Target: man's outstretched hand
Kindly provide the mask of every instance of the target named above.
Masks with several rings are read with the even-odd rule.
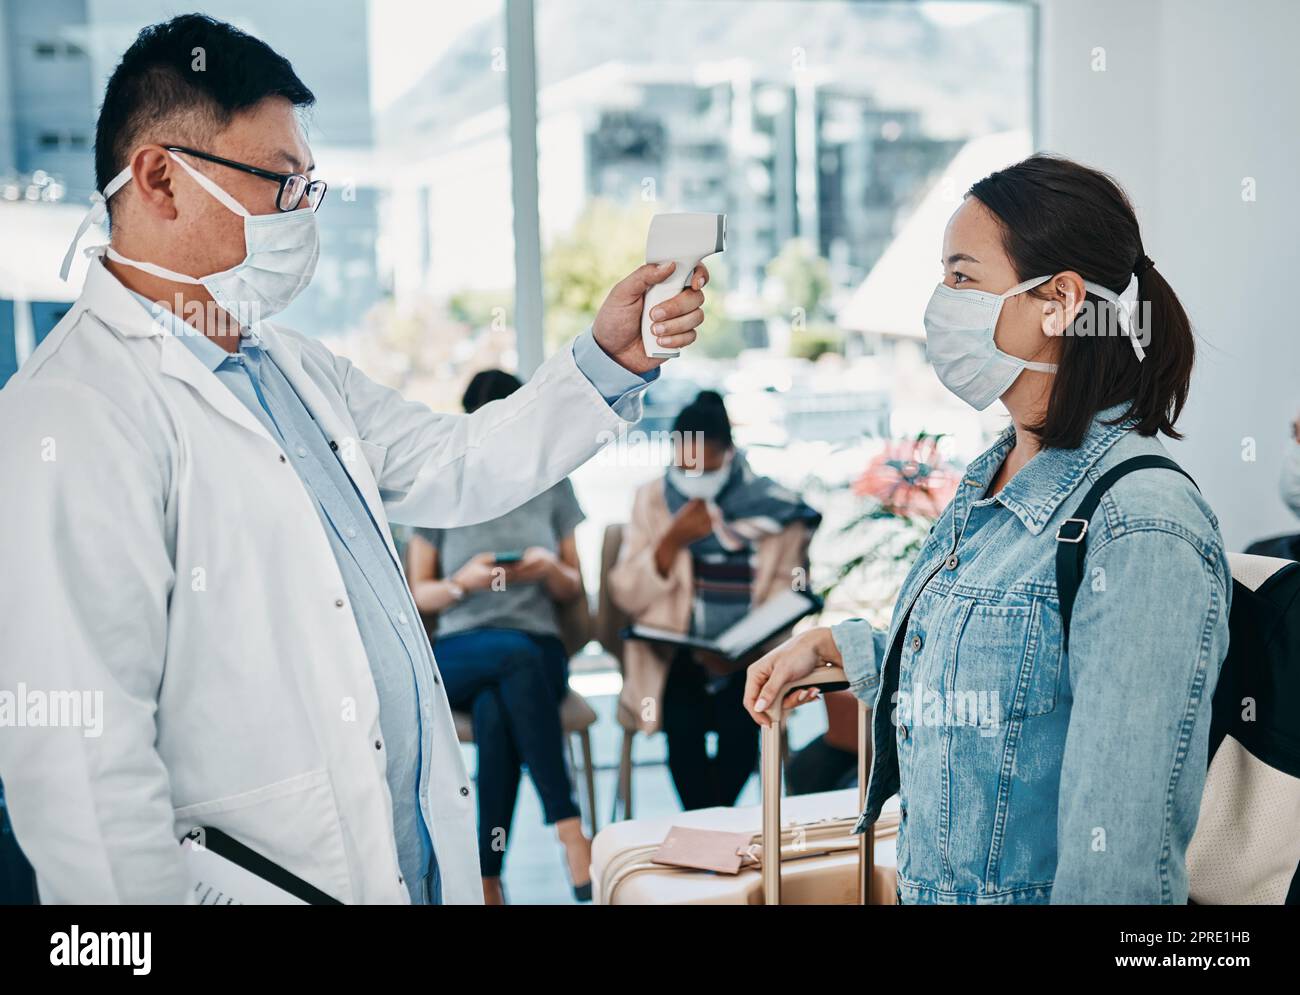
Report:
[[[645,373],[664,363],[665,359],[647,357],[641,335],[641,319],[644,297],[650,288],[666,279],[673,271],[675,263],[645,264],[614,286],[604,301],[593,323],[593,335],[598,345],[623,367],[635,373]],[[653,329],[660,346],[674,350],[690,345],[697,337],[695,330],[703,320],[703,289],[709,278],[708,269],[700,263],[695,269],[688,286],[673,298],[661,302],[652,313]]]

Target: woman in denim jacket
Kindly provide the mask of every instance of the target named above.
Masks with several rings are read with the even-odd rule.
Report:
[[[1186,903],[1185,854],[1196,824],[1205,771],[1212,695],[1227,648],[1230,575],[1216,518],[1189,479],[1166,469],[1143,469],[1119,479],[1091,518],[1086,561],[1065,650],[1055,579],[1057,530],[1105,470],[1135,455],[1166,453],[1156,434],[1170,435],[1187,395],[1194,343],[1186,315],[1170,287],[1146,257],[1132,206],[1111,178],[1064,159],[1036,155],[976,183],[947,226],[943,249],[944,278],[926,311],[927,353],[944,385],[979,410],[1000,396],[1013,423],[967,470],[956,496],[935,524],[900,593],[888,633],[858,619],[802,633],[750,667],[745,702],[758,723],[776,689],[826,663],[843,665],[857,697],[873,706],[874,756],[861,832],[893,794],[899,794],[898,897],[902,903]]]

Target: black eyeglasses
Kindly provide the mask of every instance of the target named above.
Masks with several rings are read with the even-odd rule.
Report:
[[[294,173],[278,173],[181,146],[165,146],[168,151],[179,152],[231,168],[243,171],[262,178],[277,182],[279,186],[276,202],[278,210],[285,212],[296,210],[305,194],[309,206],[314,213],[323,200],[327,187],[325,180],[309,180],[305,175]]]

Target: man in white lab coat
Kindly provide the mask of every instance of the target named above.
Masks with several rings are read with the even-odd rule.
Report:
[[[0,770],[17,839],[31,861],[45,902],[179,902],[199,900],[179,839],[195,827],[216,828],[337,901],[348,903],[480,902],[472,792],[435,665],[392,549],[388,521],[447,528],[497,517],[559,481],[596,452],[603,437],[640,414],[640,392],[656,372],[639,337],[643,294],[671,270],[645,266],[614,287],[588,332],[545,362],[523,389],[470,415],[442,415],[404,400],[313,340],[269,322],[310,280],[318,252],[314,212],[324,197],[296,111],[314,99],[286,61],[258,40],[209,18],[190,15],[144,30],[108,83],[97,131],[96,170],[112,222],[112,244],[92,260],[81,297],[0,395]],[[683,293],[661,305],[660,341],[670,349],[694,341],[707,273],[700,267]]]

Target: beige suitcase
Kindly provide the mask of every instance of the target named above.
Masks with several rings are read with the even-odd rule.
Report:
[[[630,820],[605,827],[594,839],[592,865],[593,895],[599,905],[821,904],[895,904],[894,845],[898,821],[897,799],[893,799],[869,832],[854,836],[852,830],[863,807],[870,760],[869,710],[859,708],[859,788],[781,799],[781,716],[774,705],[772,724],[761,731],[763,806],[703,809],[655,819]],[[752,833],[759,866],[747,866],[735,876],[654,864],[650,859],[673,826]],[[811,677],[787,687],[778,700],[797,687],[816,686],[828,691],[847,687],[841,668],[821,668]],[[780,861],[765,859],[779,837]]]

